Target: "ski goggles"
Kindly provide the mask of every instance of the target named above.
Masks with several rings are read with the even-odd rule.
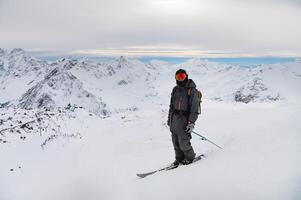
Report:
[[[186,73],[178,73],[178,75],[177,73],[175,77],[177,81],[184,81],[185,80],[187,76]]]

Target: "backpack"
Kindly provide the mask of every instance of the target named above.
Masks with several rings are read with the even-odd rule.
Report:
[[[197,89],[196,88],[198,99],[198,114],[201,114],[201,107],[202,97],[202,93]],[[191,92],[192,88],[188,88],[188,96],[190,97],[191,96]]]

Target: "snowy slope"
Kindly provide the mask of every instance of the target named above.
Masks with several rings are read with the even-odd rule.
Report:
[[[199,163],[168,172],[164,172],[141,180],[136,177],[136,173],[152,170],[166,165],[173,161],[173,151],[169,132],[162,124],[161,113],[153,110],[147,110],[123,113],[124,119],[120,114],[105,120],[82,115],[78,119],[81,123],[70,123],[67,127],[80,130],[83,140],[66,140],[58,139],[50,144],[44,151],[40,151],[40,146],[32,141],[37,141],[38,136],[33,136],[25,141],[15,142],[6,147],[2,146],[0,150],[2,162],[0,167],[1,177],[1,198],[6,199],[85,199],[174,199],[182,198],[189,199],[298,199],[300,192],[300,124],[301,105],[284,106],[278,105],[263,106],[257,105],[230,106],[221,104],[207,104],[203,116],[199,119],[196,130],[209,138],[223,147],[225,151],[220,151],[213,146],[194,137],[192,142],[196,152],[207,154],[207,158]],[[13,172],[9,171],[13,167]]]
[[[156,60],[148,63],[122,57],[107,62],[94,62],[87,60],[71,60],[65,59],[50,63],[39,61],[33,65],[42,67],[28,72],[22,72],[23,66],[32,66],[22,59],[8,71],[8,60],[19,60],[13,56],[9,59],[10,52],[0,50],[1,88],[16,85],[22,89],[9,93],[7,89],[1,89],[1,104],[9,100],[12,107],[6,105],[0,109],[0,199],[24,200],[125,199],[161,199],[264,200],[293,200],[301,198],[300,142],[301,90],[301,62],[257,66],[253,69],[210,62],[197,58],[192,59],[179,65],[174,65]],[[171,89],[175,85],[174,72],[181,67],[186,69],[203,93],[202,114],[197,121],[195,130],[223,147],[222,151],[193,135],[192,144],[197,154],[206,153],[206,159],[192,165],[161,173],[140,180],[135,174],[153,170],[167,165],[175,159],[169,130],[166,126],[167,112]],[[11,75],[16,71],[20,72],[20,78]],[[236,95],[241,92],[241,101]]]

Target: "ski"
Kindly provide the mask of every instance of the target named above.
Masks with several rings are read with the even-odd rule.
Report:
[[[174,165],[172,164],[168,166],[160,169],[145,173],[136,174],[138,177],[143,178],[148,177],[146,176],[152,175],[158,172],[162,171],[166,171],[174,169],[178,167],[179,166],[181,165]],[[194,163],[200,160],[206,156],[203,154],[200,155],[195,157],[195,158],[192,163]]]

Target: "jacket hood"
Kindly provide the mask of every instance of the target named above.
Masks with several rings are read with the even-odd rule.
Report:
[[[192,79],[188,79],[188,80],[185,86],[187,88],[196,88],[196,85]]]

